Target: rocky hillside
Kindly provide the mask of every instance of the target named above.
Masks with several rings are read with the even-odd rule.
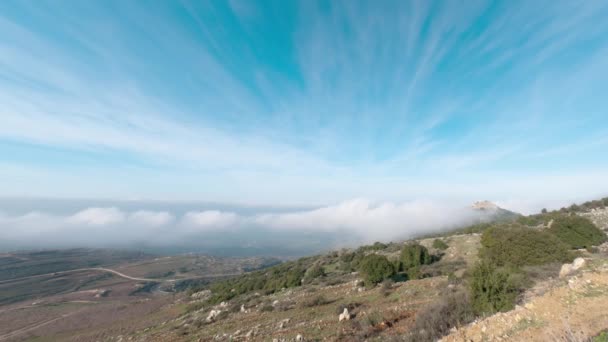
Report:
[[[608,327],[608,260],[603,256],[592,256],[586,259],[583,267],[576,272],[560,278],[550,279],[536,285],[530,292],[537,291],[536,295],[518,306],[513,310],[478,320],[460,329],[454,328],[449,335],[441,339],[442,342],[499,341],[588,341],[590,336],[597,336]]]
[[[608,208],[595,208],[591,209],[587,212],[583,212],[578,214],[589,219],[597,226],[604,231],[608,231]]]
[[[173,319],[126,336],[127,340],[140,341],[193,340],[204,341],[435,341],[491,341],[508,340],[512,341],[558,339],[573,341],[572,336],[590,338],[608,329],[608,317],[604,309],[608,304],[608,244],[574,252],[568,247],[587,242],[577,234],[582,233],[593,243],[607,240],[582,230],[598,229],[586,220],[574,220],[564,213],[549,213],[526,217],[514,214],[512,220],[477,225],[438,237],[388,244],[378,243],[353,250],[342,250],[285,264],[273,269],[219,286],[202,289],[182,298],[175,304],[182,309],[182,313]],[[383,281],[372,283],[364,262],[368,259],[380,262],[387,260],[394,265]],[[476,282],[486,282],[488,286],[511,284],[491,290],[502,294],[500,299],[474,288]],[[597,209],[581,214],[601,227],[606,209]],[[501,208],[482,202],[476,210],[495,211]],[[290,273],[302,278],[296,284],[289,281]],[[561,262],[572,261],[575,256],[579,257],[574,264],[566,264],[560,269]],[[477,279],[481,267],[484,275]],[[480,267],[480,262],[493,265]],[[411,264],[412,255],[417,263]],[[285,284],[278,288],[273,284]]]
[[[175,294],[172,301],[165,299],[155,310],[121,325],[119,333],[95,334],[95,340],[112,341],[422,341],[541,341],[552,340],[575,341],[600,341],[608,328],[608,246],[606,234],[596,226],[605,227],[606,207],[596,207],[583,211],[559,211],[528,216],[514,215],[498,222],[482,223],[437,236],[411,241],[380,243],[303,258]],[[483,211],[500,210],[482,202]]]

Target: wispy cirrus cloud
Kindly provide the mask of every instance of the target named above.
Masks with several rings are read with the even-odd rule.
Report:
[[[606,3],[522,2],[515,4],[406,2],[373,6],[364,3],[337,2],[325,7],[309,1],[277,8],[259,3],[205,3],[157,4],[144,11],[135,4],[116,4],[116,10],[97,2],[62,8],[46,2],[2,4],[0,19],[0,151],[5,177],[22,180],[1,185],[0,192],[9,195],[87,196],[196,198],[269,203],[332,203],[359,196],[382,199],[443,198],[480,196],[552,202],[556,196],[572,199],[596,194],[578,174],[598,174],[608,166],[598,154],[605,149],[605,98],[601,92],[608,76]],[[554,183],[542,180],[544,172],[579,184],[560,191],[553,191]],[[149,217],[141,213],[139,219],[160,223],[173,221],[171,215]],[[51,175],[62,180],[62,187],[54,186]],[[95,212],[82,216],[95,220]],[[53,162],[58,155],[66,162]],[[506,178],[512,186],[501,185]],[[603,185],[601,176],[593,179]]]

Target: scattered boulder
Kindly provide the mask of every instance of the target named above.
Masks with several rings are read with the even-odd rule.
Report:
[[[246,309],[243,303],[240,308],[240,312],[243,313],[247,313],[250,311]]]
[[[279,324],[278,328],[280,329],[284,329],[286,326],[290,321],[290,319],[288,318],[284,319],[279,323]]]
[[[344,308],[344,312],[339,315],[339,320],[340,322],[346,320],[350,320],[352,316],[351,315],[348,310],[348,308]]]
[[[586,263],[585,259],[578,257],[573,261],[572,266],[573,270],[577,270],[583,267]]]
[[[573,272],[572,269],[572,265],[568,263],[569,264],[564,264],[562,265],[559,273],[559,277],[562,278],[567,276]]]
[[[222,312],[219,310],[211,310],[209,313],[209,314],[206,319],[207,322],[211,322],[215,320],[219,315]]]
[[[300,342],[304,341],[303,336],[300,334],[299,333],[296,337],[296,341],[299,342]]]
[[[579,257],[574,260],[572,264],[563,264],[561,268],[559,273],[559,277],[562,278],[567,276],[573,273],[583,267],[586,263],[585,259]]]

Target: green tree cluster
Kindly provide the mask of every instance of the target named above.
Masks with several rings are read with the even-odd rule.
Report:
[[[212,303],[217,303],[231,299],[239,295],[253,291],[260,291],[267,294],[276,292],[284,288],[288,288],[300,286],[306,270],[306,264],[311,263],[311,259],[301,259],[298,261],[290,262],[271,267],[265,270],[248,273],[242,276],[235,278],[216,282],[210,285],[210,290],[212,291],[212,295],[208,302]]]
[[[409,279],[417,279],[420,275],[420,266],[430,264],[432,261],[432,257],[429,253],[427,248],[415,242],[414,243],[410,243],[404,246],[401,252],[399,261],[397,265],[398,271],[406,271]]]
[[[569,250],[569,247],[554,235],[548,232],[515,225],[510,226],[499,226],[488,229],[482,234],[481,243],[480,256],[487,261],[498,266],[505,266],[505,265],[518,267],[528,265],[539,265],[554,262],[565,262],[570,261],[573,257]]]

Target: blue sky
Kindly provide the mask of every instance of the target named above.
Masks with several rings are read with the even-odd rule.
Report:
[[[231,203],[279,205],[325,205],[357,198],[396,202],[420,199],[469,201],[487,198],[521,211],[608,195],[608,3],[604,1],[299,1],[8,1],[0,1],[0,178],[0,196],[36,197],[195,200]]]

